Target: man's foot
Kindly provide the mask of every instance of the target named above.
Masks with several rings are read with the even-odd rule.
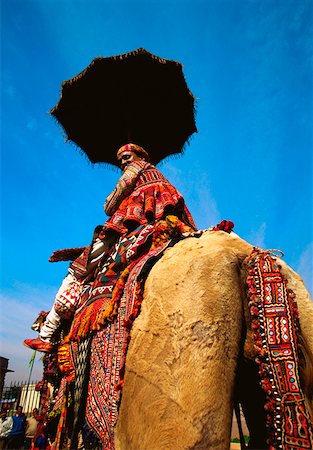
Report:
[[[23,344],[27,347],[31,348],[38,351],[48,353],[52,353],[54,349],[54,346],[51,344],[42,340],[39,336],[38,338],[32,339],[28,339],[24,340]]]

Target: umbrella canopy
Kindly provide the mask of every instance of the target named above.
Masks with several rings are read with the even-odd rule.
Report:
[[[182,152],[187,139],[197,131],[194,116],[194,98],[187,86],[180,62],[163,59],[141,48],[132,52],[112,57],[97,57],[80,74],[62,83],[61,95],[57,105],[49,112],[54,116],[64,129],[67,139],[72,141],[84,151],[92,163],[104,162],[116,165],[116,151],[125,144],[130,142],[140,145],[149,152],[152,164],[156,164],[169,155]]]

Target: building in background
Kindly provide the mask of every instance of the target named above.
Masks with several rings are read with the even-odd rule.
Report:
[[[12,370],[8,369],[8,365],[9,359],[4,357],[0,356],[0,398],[2,398],[3,388],[4,388],[5,376],[7,372],[15,372]]]

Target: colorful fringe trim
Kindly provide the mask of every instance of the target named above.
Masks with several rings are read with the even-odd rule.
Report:
[[[130,241],[125,238],[125,243],[121,243],[118,249],[118,255],[106,271],[107,277],[105,279],[108,284],[112,284],[113,288],[111,298],[99,295],[95,300],[74,317],[70,332],[65,340],[64,344],[70,341],[80,341],[85,338],[92,332],[100,330],[115,319],[121,298],[129,275],[138,262],[143,257],[139,249],[144,245],[146,248],[145,252],[153,252],[154,249],[160,249],[165,248],[173,237],[188,232],[192,231],[190,227],[186,225],[175,216],[170,215],[164,220],[160,220],[153,225],[147,225],[137,232],[136,242],[132,246],[133,260],[119,273],[123,264],[123,259]],[[149,237],[152,237],[152,243],[149,243]],[[62,345],[61,351],[65,350]]]
[[[69,394],[69,387],[70,386],[66,385],[62,388],[64,388],[64,392],[62,394],[62,405],[60,413],[60,418],[58,424],[56,436],[56,438],[51,447],[51,450],[58,450],[62,448],[64,448],[65,441],[67,440],[67,429],[66,425],[68,408]]]
[[[270,251],[262,251],[255,247],[246,262],[248,266],[248,275],[247,279],[249,298],[249,305],[255,342],[258,354],[256,361],[259,366],[261,385],[266,395],[267,426],[269,434],[268,444],[270,449],[277,449],[294,450],[300,448],[313,449],[313,437],[312,422],[304,398],[299,378],[299,340],[300,330],[298,316],[298,311],[293,291],[287,288],[287,281],[280,271],[280,267],[275,257],[271,256]]]
[[[117,419],[120,400],[124,383],[126,356],[130,338],[130,332],[134,321],[139,313],[143,297],[143,289],[146,278],[151,268],[167,248],[194,231],[175,216],[168,215],[166,219],[134,231],[132,236],[125,237],[117,244],[108,265],[103,267],[103,272],[99,272],[98,287],[105,289],[112,286],[112,292],[111,297],[101,296],[89,303],[87,299],[74,318],[70,332],[58,350],[58,364],[66,382],[62,389],[66,394],[69,384],[80,377],[79,348],[85,339],[91,337],[91,342],[87,394],[84,416],[86,426],[95,439],[100,441],[104,449],[114,450],[114,429]],[[56,440],[55,449],[59,449],[66,431],[66,404],[62,407],[65,393],[61,393],[57,400],[54,411],[58,413],[62,411]],[[75,413],[75,396],[74,398],[74,415]]]

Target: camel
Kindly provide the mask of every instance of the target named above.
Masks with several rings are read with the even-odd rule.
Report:
[[[199,238],[188,238],[167,249],[164,255],[153,267],[145,283],[144,297],[140,314],[134,323],[127,355],[124,387],[115,434],[115,445],[117,450],[174,450],[203,449],[226,450],[230,445],[232,414],[238,363],[243,347],[243,335],[249,317],[246,287],[243,281],[247,275],[243,263],[254,247],[233,233],[229,234],[222,231],[207,231]],[[280,259],[281,270],[288,281],[288,286],[296,293],[301,329],[309,350],[313,353],[313,303],[300,276]],[[249,351],[249,345],[244,348]]]
[[[265,426],[266,414],[264,409],[265,395],[259,385],[258,368],[254,361],[256,356],[251,329],[251,319],[248,303],[246,258],[252,253],[253,246],[232,232],[229,234],[223,231],[206,231],[199,237],[189,237],[180,241],[173,247],[168,248],[160,260],[154,265],[145,282],[144,297],[139,315],[133,325],[127,354],[125,377],[114,440],[115,450],[170,450],[205,449],[224,450],[229,448],[234,403],[239,401],[247,415],[251,448],[269,448],[266,443],[267,433]],[[309,358],[313,351],[313,303],[300,276],[293,271],[282,259],[278,258],[282,273],[288,281],[288,285],[295,293],[299,311],[301,333],[305,341]],[[306,403],[308,411],[312,413],[313,377],[308,371],[303,377],[309,380]],[[313,370],[313,357],[307,366]]]

